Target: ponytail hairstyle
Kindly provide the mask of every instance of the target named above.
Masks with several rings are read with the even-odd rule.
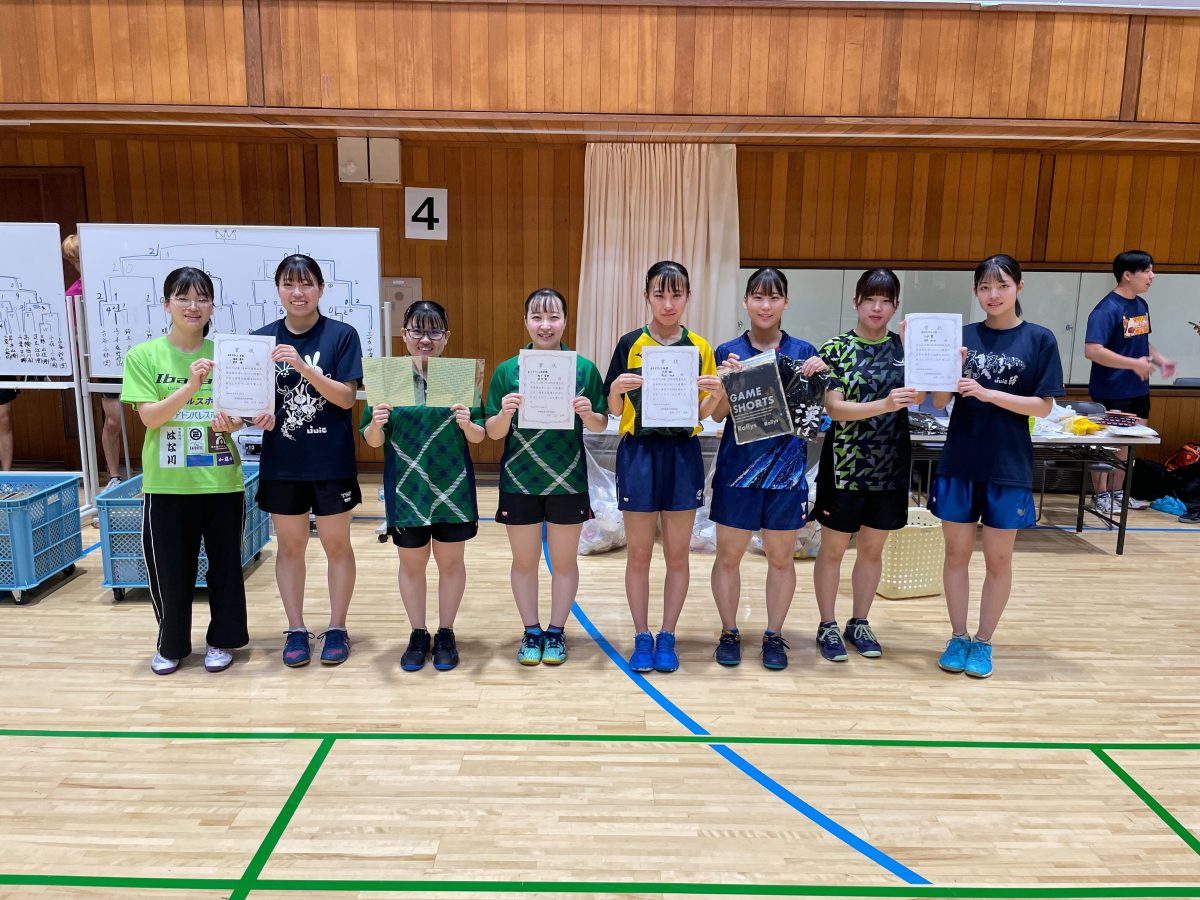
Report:
[[[215,304],[215,291],[213,282],[209,275],[201,269],[190,266],[186,266],[171,271],[163,281],[163,297],[164,303],[168,303],[175,297],[186,294],[193,289],[202,298]],[[203,328],[202,335],[207,336],[210,329],[210,323],[206,323]]]
[[[859,278],[856,284],[853,304],[857,307],[865,297],[880,296],[890,301],[897,309],[900,301],[900,282],[894,271],[889,268],[878,267],[866,270]]]
[[[788,293],[788,285],[786,276],[777,267],[763,267],[757,269],[749,276],[745,291],[746,298],[756,292],[769,294],[778,293],[787,299]]]
[[[527,319],[531,312],[541,313],[560,310],[565,320],[567,314],[567,304],[565,298],[556,290],[549,288],[539,288],[530,293],[524,302],[524,314]]]
[[[982,282],[987,279],[1003,275],[1009,277],[1015,284],[1020,285],[1023,279],[1021,266],[1014,258],[1006,254],[1001,253],[990,256],[979,264],[974,271],[974,289],[977,290]],[[1015,308],[1019,318],[1023,316],[1022,307],[1018,298]]]
[[[647,297],[652,289],[662,289],[687,294],[691,292],[689,275],[686,268],[680,263],[669,260],[664,260],[655,263],[647,272],[645,283],[645,293]]]

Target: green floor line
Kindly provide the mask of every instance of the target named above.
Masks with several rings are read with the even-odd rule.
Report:
[[[1096,748],[1093,752],[1113,772],[1166,824],[1185,842],[1194,853],[1200,854],[1200,840],[1187,829],[1122,767],[1102,749]]]
[[[843,738],[763,736],[620,734],[421,732],[253,732],[60,730],[56,729],[9,729],[0,729],[0,737],[25,737],[115,739],[202,740],[400,741],[483,742],[512,742],[718,744],[932,748],[1065,750],[1093,751],[1097,748],[1121,752],[1136,751],[1200,751],[1200,743],[1169,742],[1163,743],[1110,743],[1057,741],[955,740]]]
[[[334,744],[334,738],[325,738],[316,750],[245,871],[237,888],[230,896],[229,900],[244,900],[260,875]]]
[[[497,894],[586,893],[632,894],[639,893],[690,895],[900,898],[963,898],[967,900],[1079,900],[1086,898],[1200,897],[1200,885],[1134,885],[1079,887],[1027,887],[815,885],[791,884],[730,884],[659,882],[600,882],[416,880],[412,881],[311,879],[260,879],[252,881],[230,879],[29,875],[0,874],[0,885],[109,888],[127,890],[231,891],[230,900],[239,900],[251,892],[274,891],[280,892],[385,893],[493,893]]]
[[[546,893],[633,893],[744,896],[849,897],[946,898],[1010,898],[1014,900],[1073,900],[1077,898],[1121,898],[1196,897],[1200,891],[1200,885],[1178,886],[1099,886],[1091,888],[953,887],[909,885],[877,886],[680,883],[641,882],[467,881],[308,880],[262,879],[253,886],[256,891],[412,892],[527,894]]]

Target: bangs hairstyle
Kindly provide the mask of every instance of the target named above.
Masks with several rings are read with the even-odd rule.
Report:
[[[974,277],[973,284],[976,291],[985,280],[994,279],[1003,280],[1001,276],[1006,276],[1019,286],[1023,279],[1021,266],[1014,258],[1006,254],[994,254],[981,262],[974,271]],[[1019,317],[1023,315],[1020,300],[1016,301],[1016,313]]]
[[[1152,256],[1143,250],[1129,250],[1119,254],[1114,258],[1112,270],[1115,279],[1118,283],[1122,281],[1123,276],[1126,272],[1137,273],[1152,268],[1154,264]]]
[[[61,243],[62,254],[66,259],[74,264],[77,268],[80,260],[80,246],[79,239],[77,234],[70,234]]]
[[[558,291],[548,288],[540,288],[535,290],[525,299],[524,312],[526,318],[532,313],[540,313],[560,311],[565,319],[567,312],[567,305],[565,299]]]
[[[655,263],[647,272],[645,284],[645,291],[647,296],[652,289],[663,289],[671,292],[690,293],[690,280],[686,268],[680,263],[668,260],[663,260]]]
[[[411,326],[415,328],[428,330],[439,329],[445,331],[449,331],[448,317],[445,309],[439,303],[429,300],[421,300],[410,305],[405,311],[402,325],[405,329]]]
[[[772,267],[764,267],[756,270],[749,276],[746,287],[745,296],[749,296],[754,293],[773,294],[777,293],[786,298],[788,294],[788,286],[786,277],[779,269]]]
[[[163,281],[163,298],[165,303],[176,297],[185,295],[194,288],[199,296],[210,301],[215,301],[215,294],[214,285],[209,275],[200,269],[189,266],[176,269],[169,273]]]
[[[294,254],[284,258],[279,264],[275,272],[274,280],[278,287],[284,280],[299,281],[306,284],[313,284],[323,288],[325,283],[321,269],[317,262],[309,256],[302,254]]]
[[[873,296],[882,296],[898,308],[900,300],[900,281],[892,269],[880,267],[866,270],[860,277],[856,283],[854,299],[856,305],[864,299]]]

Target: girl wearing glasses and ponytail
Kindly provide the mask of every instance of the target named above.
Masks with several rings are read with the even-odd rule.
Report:
[[[368,446],[384,448],[384,484],[388,531],[398,550],[400,595],[413,630],[399,664],[404,671],[419,671],[432,653],[433,668],[443,672],[457,667],[459,660],[453,625],[467,585],[464,558],[465,543],[477,534],[478,519],[474,472],[467,445],[484,440],[483,410],[458,404],[450,407],[391,407],[383,403],[365,408],[360,428]],[[441,357],[450,335],[447,313],[439,303],[419,300],[406,310],[403,321],[405,346],[411,358]],[[432,550],[438,569],[438,627],[432,638],[427,627],[426,567]]]

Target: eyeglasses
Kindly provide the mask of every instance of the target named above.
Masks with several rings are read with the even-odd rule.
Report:
[[[213,305],[213,300],[206,298],[190,298],[172,297],[170,301],[178,306],[186,308],[193,305],[202,308]]]
[[[409,336],[415,340],[427,339],[435,342],[444,339],[447,333],[444,329],[435,329],[427,330],[411,328],[406,328],[405,331]]]

